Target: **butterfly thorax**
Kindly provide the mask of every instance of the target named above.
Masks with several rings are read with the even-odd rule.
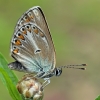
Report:
[[[51,71],[49,72],[42,72],[42,71],[39,73],[37,75],[38,78],[49,78],[53,76],[60,76],[62,72],[62,68],[55,68],[52,73]]]

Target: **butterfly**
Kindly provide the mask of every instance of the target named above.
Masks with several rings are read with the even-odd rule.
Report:
[[[47,24],[46,19],[42,10],[39,6],[36,6],[29,9],[29,10],[24,13],[18,21],[15,28],[13,36],[11,42],[11,47],[10,49],[11,55],[15,60],[15,62],[10,62],[12,63],[8,64],[9,68],[15,70],[24,72],[28,73],[32,73],[35,74],[36,77],[44,79],[46,84],[44,87],[50,83],[50,77],[55,76],[60,76],[62,72],[62,68],[74,68],[76,67],[70,67],[73,66],[86,66],[86,64],[76,65],[69,65],[56,68],[55,65],[56,65],[55,50],[52,39],[49,29],[48,25]],[[84,70],[86,68],[76,68],[77,69],[82,69]]]

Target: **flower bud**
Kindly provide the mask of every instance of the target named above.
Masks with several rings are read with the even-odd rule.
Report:
[[[21,95],[22,94],[25,98],[32,98],[32,96],[34,100],[36,100],[40,98],[41,97],[43,97],[43,91],[41,89],[42,85],[36,78],[31,75],[25,75],[18,83],[16,87],[17,87],[17,89]]]

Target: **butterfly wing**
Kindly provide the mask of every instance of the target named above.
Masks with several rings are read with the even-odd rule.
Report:
[[[42,71],[47,72],[53,70],[55,67],[55,52],[54,47],[50,33],[45,17],[43,13],[43,12],[40,7],[37,6],[30,9],[25,13],[22,16],[19,20],[15,28],[15,29],[13,37],[11,41],[11,56],[16,60],[21,63],[28,72],[38,72],[42,70]]]

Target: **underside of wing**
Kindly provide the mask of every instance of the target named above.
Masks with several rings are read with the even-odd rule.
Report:
[[[53,70],[55,67],[55,53],[54,46],[52,40],[47,24],[43,13],[40,7],[34,7],[30,9],[19,19],[19,20],[16,26],[15,30],[14,35],[11,41],[11,53],[12,57],[18,61],[30,72],[38,72],[42,70],[46,72],[47,71]]]

